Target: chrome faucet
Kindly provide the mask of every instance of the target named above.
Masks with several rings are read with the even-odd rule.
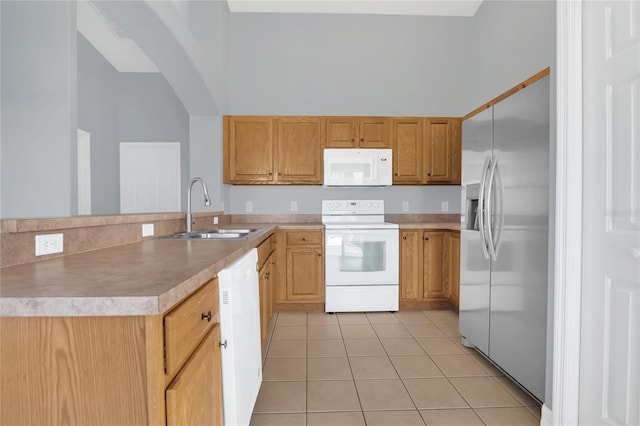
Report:
[[[191,179],[188,189],[187,196],[187,203],[186,226],[186,232],[192,232],[192,227],[193,221],[191,207],[191,191],[193,186],[195,182],[200,182],[203,188],[204,196],[204,206],[211,206],[210,196],[209,195],[207,186],[204,180],[199,177],[195,177]]]

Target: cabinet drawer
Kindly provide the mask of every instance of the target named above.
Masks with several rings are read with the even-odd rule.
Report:
[[[272,235],[265,240],[257,247],[258,258],[258,262],[259,268],[263,266],[269,255],[275,247],[273,243],[274,235]]]
[[[286,246],[297,245],[322,246],[322,230],[302,230],[298,231],[286,231]]]
[[[182,365],[209,330],[216,323],[219,306],[218,293],[218,280],[215,278],[198,290],[164,317],[164,329],[166,360],[166,374],[172,376]]]

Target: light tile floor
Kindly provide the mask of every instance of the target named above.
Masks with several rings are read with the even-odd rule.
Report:
[[[404,311],[395,313],[354,313],[336,314],[287,312],[275,314],[263,360],[263,382],[251,421],[251,426],[317,426],[321,425],[342,426],[465,425],[538,425],[540,421],[540,405],[478,353],[461,345],[458,333],[458,315],[451,311]]]

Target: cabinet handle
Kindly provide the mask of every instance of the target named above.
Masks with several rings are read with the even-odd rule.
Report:
[[[306,241],[306,238],[304,237],[302,237],[302,241]]]
[[[201,320],[207,319],[207,322],[210,322],[212,318],[212,314],[209,310],[207,314],[202,313],[201,316]]]
[[[396,176],[398,176],[398,173],[393,174]]]
[[[407,236],[403,236],[402,239],[405,240],[407,239]]]
[[[317,255],[318,257],[322,257],[322,254],[318,253]]]
[[[428,237],[424,237],[424,240],[427,241],[430,239]]]
[[[270,275],[270,274],[271,273],[267,272],[264,277],[265,279],[269,279]]]
[[[224,347],[226,350],[227,344],[227,340],[223,341],[225,342],[219,342],[219,347]]]
[[[427,173],[427,176],[431,176],[431,173]]]
[[[366,140],[363,138],[361,138],[360,141],[363,142]]]

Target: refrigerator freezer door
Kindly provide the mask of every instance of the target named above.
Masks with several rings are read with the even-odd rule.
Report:
[[[501,200],[488,200],[495,209],[491,219],[495,233],[500,232],[501,247],[491,267],[491,297],[489,357],[510,375],[540,400],[544,399],[546,348],[546,329],[548,266],[548,209],[549,187],[549,77],[546,77],[500,102],[494,106],[493,150],[499,159],[499,178],[495,179],[491,191],[495,195],[501,195]]]
[[[478,216],[483,213],[479,210],[474,214],[476,208],[481,208],[483,195],[479,189],[482,185],[481,181],[487,173],[488,165],[486,159],[491,157],[492,131],[493,112],[490,108],[463,122],[462,183],[462,202],[467,208],[463,211],[461,227],[460,269],[460,295],[459,314],[460,334],[465,338],[467,343],[476,347],[487,355],[489,350],[490,264],[484,239],[481,234],[486,226],[477,222]]]

